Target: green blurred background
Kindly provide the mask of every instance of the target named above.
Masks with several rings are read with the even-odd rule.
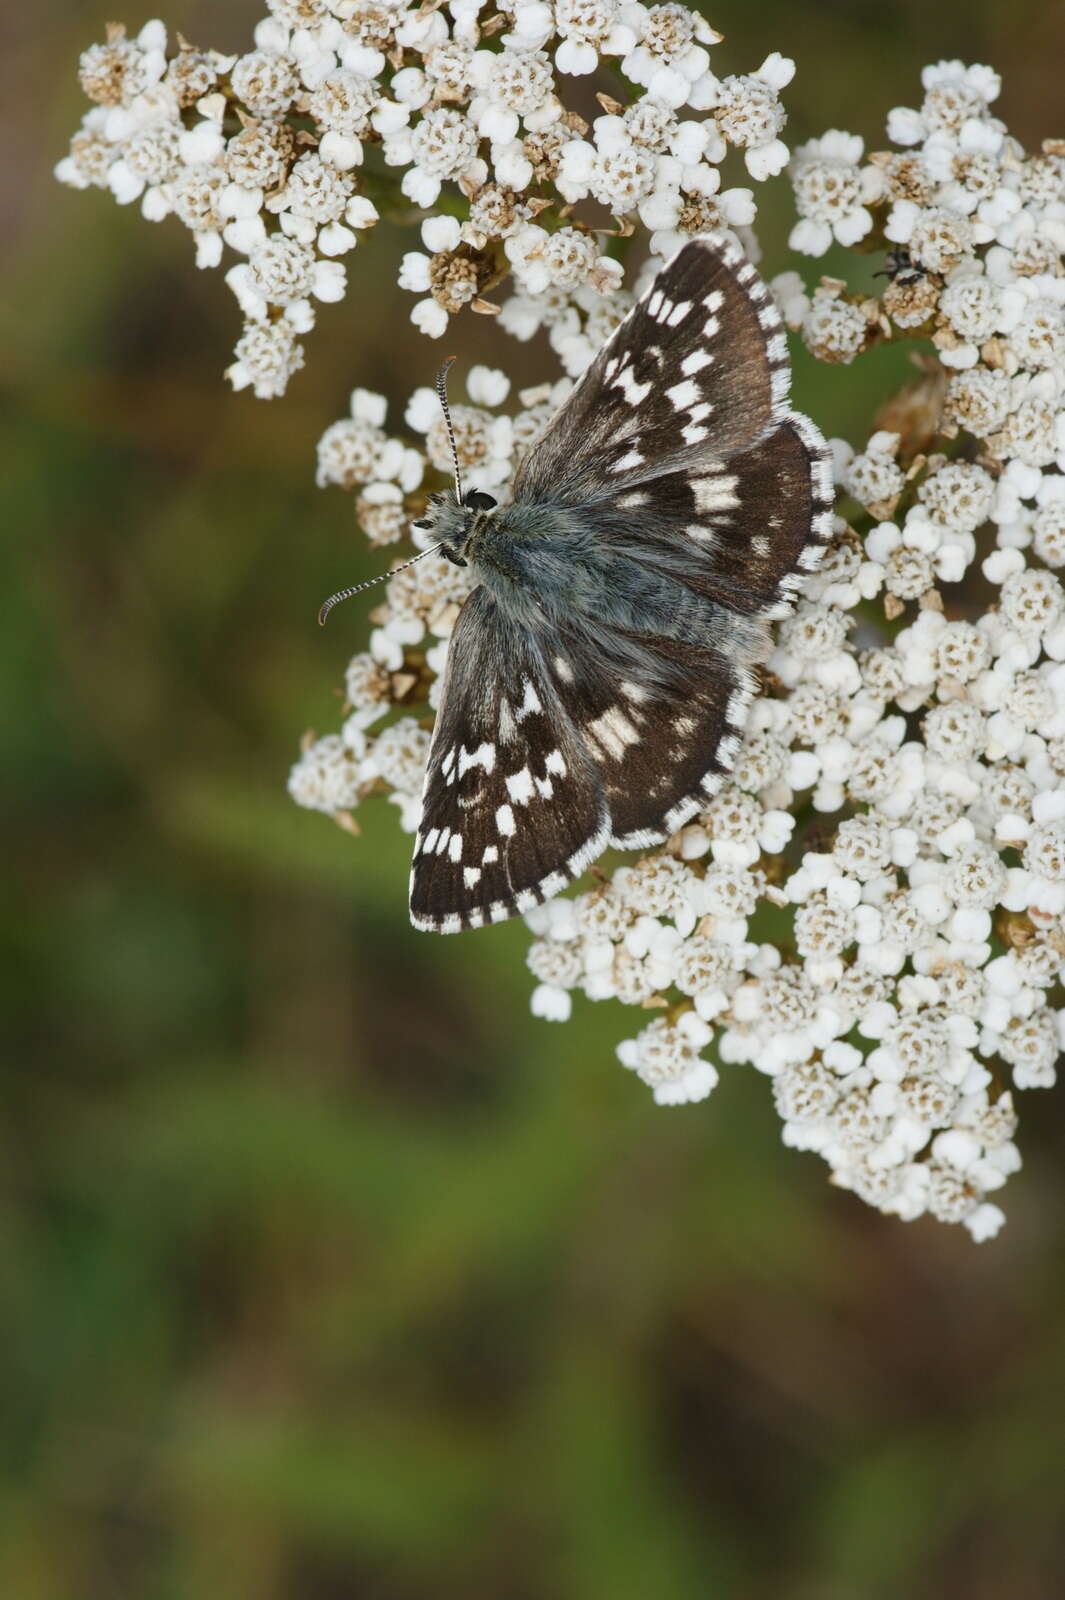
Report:
[[[314,443],[356,382],[398,398],[431,373],[437,353],[409,329],[394,267],[409,238],[384,228],[349,263],[357,287],[342,307],[326,306],[288,398],[268,404],[229,393],[221,378],[239,319],[220,274],[195,272],[185,230],[56,186],[49,175],[82,111],[75,61],[110,15],[102,5],[43,0],[8,19],[3,61],[3,534],[3,791],[11,886],[2,931],[7,1042],[0,1158],[0,1592],[6,1600],[678,1600],[861,1600],[882,1596],[1039,1600],[1064,1593],[1065,1126],[1059,1099],[1029,1093],[1022,1105],[1025,1170],[1008,1185],[1006,1233],[978,1249],[960,1229],[889,1221],[828,1188],[817,1158],[784,1152],[764,1079],[736,1067],[705,1106],[662,1111],[612,1057],[634,1014],[584,1003],[561,1029],[530,1019],[520,925],[449,941],[413,934],[405,920],[407,849],[390,806],[366,807],[360,842],[288,802],[283,783],[301,730],[336,726],[335,686],[363,627],[356,608],[320,634],[313,613],[325,593],[374,569],[341,492],[313,488]],[[879,143],[887,107],[916,103],[920,65],[944,55],[991,62],[1006,75],[1002,113],[1027,145],[1064,130],[1060,88],[1065,22],[1060,4],[721,0],[721,71],[752,69],[771,48],[795,56],[791,141],[837,124]],[[827,429],[859,438],[904,356],[889,350],[846,372],[800,364],[797,393]],[[243,49],[260,7],[252,0],[178,0],[166,20],[198,43]],[[543,348],[516,349],[477,320],[448,346],[534,382],[551,371]],[[759,195],[770,272],[784,265],[788,194],[783,178]]]

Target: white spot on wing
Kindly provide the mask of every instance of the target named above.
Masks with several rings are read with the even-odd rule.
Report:
[[[503,804],[497,808],[495,815],[497,830],[503,836],[512,836],[516,830],[513,812],[509,804]]]
[[[680,365],[680,371],[686,377],[692,377],[714,361],[713,353],[703,349],[696,349],[684,358]]]
[[[690,379],[686,379],[666,390],[666,396],[670,401],[675,410],[686,410],[698,402],[701,392],[699,386]]]
[[[482,865],[488,865],[496,863],[499,858],[499,854],[497,846],[493,845],[489,845],[484,848],[482,856]]]
[[[733,475],[715,474],[691,479],[691,485],[697,509],[703,513],[732,509],[739,503],[735,493],[736,479]]]
[[[612,470],[617,473],[629,470],[644,464],[644,456],[637,450],[631,449],[615,462]]]
[[[620,683],[621,693],[629,700],[636,704],[644,703],[649,697],[648,691],[638,684],[626,680]]]
[[[474,888],[479,881],[482,875],[480,868],[472,867],[465,867],[463,870],[464,883],[466,888]]]
[[[457,833],[451,835],[448,846],[448,856],[453,863],[457,863],[461,860],[463,845],[462,836]]]
[[[531,679],[526,676],[523,680],[523,701],[517,712],[517,719],[520,723],[528,715],[541,712],[543,708],[535,687]]]
[[[627,403],[634,407],[639,405],[647,396],[651,388],[651,380],[640,383],[629,368],[625,368],[617,376],[611,387],[621,390]]]
[[[495,749],[492,743],[485,741],[475,751],[469,752],[463,747],[460,752],[458,763],[458,774],[460,778],[474,766],[481,766],[487,774],[491,774],[495,765]]]
[[[616,706],[612,706],[593,722],[587,725],[587,732],[590,738],[615,760],[621,759],[627,747],[639,741],[640,733],[625,713]]]
[[[556,749],[548,753],[544,762],[545,773],[561,777],[565,777],[567,773],[567,767],[560,751]]]
[[[519,771],[506,777],[505,782],[508,793],[512,801],[517,804],[528,804],[534,794],[534,787],[531,773],[526,765]]]

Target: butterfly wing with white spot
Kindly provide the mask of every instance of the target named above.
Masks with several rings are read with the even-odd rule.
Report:
[[[450,643],[441,703],[431,746],[411,875],[410,906],[412,923],[420,929],[448,932],[508,919],[558,892],[603,851],[611,831],[602,779],[585,742],[560,697],[542,639],[507,620],[483,587],[467,598]]]
[[[787,409],[789,374],[784,331],[768,293],[733,239],[715,235],[685,245],[606,345],[520,467],[514,483],[514,505],[538,508],[546,530],[592,544],[601,580],[592,603],[563,614],[545,585],[537,606],[535,562],[528,571],[530,610],[508,614],[481,588],[468,599],[452,639],[443,703],[434,735],[412,875],[411,912],[416,926],[447,931],[507,918],[554,894],[611,843],[636,848],[667,837],[702,808],[732,766],[757,681],[754,669],[768,652],[767,620],[790,609],[803,576],[815,567],[831,531],[831,478],[824,444],[814,424]],[[539,618],[535,631],[518,616]]]
[[[726,604],[767,618],[786,614],[803,579],[815,568],[832,531],[832,476],[824,440],[809,419],[788,409],[790,373],[785,333],[772,297],[734,240],[725,234],[692,239],[664,268],[594,361],[515,475],[514,499],[549,504],[579,503],[590,524],[602,531],[665,540],[699,555],[691,581]]]
[[[441,706],[429,758],[411,876],[411,918],[419,929],[449,932],[507,919],[552,896],[580,874],[610,843],[631,849],[665,838],[706,804],[732,763],[755,678],[742,664],[758,626],[700,604],[700,617],[716,617],[714,643],[661,638],[582,614],[558,628],[518,631],[480,587],[467,599],[451,643]]]
[[[518,470],[514,485],[515,499],[576,503],[658,473],[672,457],[677,467],[698,454],[724,460],[759,437],[784,410],[788,388],[787,342],[773,300],[736,242],[726,234],[694,238],[669,261],[604,346]]]
[[[818,565],[832,532],[832,487],[830,462],[821,435],[806,417],[790,412],[757,439],[722,462],[706,458],[686,466],[671,466],[637,485],[619,489],[588,503],[582,518],[604,542],[641,553],[652,566],[667,547],[673,568],[688,588],[744,615],[772,619],[790,612],[800,585]]]
[[[634,849],[663,840],[702,810],[727,776],[739,747],[749,702],[758,684],[749,662],[762,654],[759,624],[729,616],[722,608],[698,606],[704,639],[670,638],[634,627],[622,628],[584,615],[561,629],[552,671],[566,679],[558,685],[569,715],[581,733],[598,770],[610,816],[610,844]]]

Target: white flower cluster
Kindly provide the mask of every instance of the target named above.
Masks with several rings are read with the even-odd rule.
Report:
[[[987,111],[998,83],[986,70],[949,63],[929,70],[921,112],[892,112],[890,130],[919,151],[873,159],[862,177],[858,141],[838,132],[805,146],[797,161],[802,218],[853,244],[879,206],[888,242],[910,250],[877,302],[862,305],[837,282],[822,287],[822,321],[854,311],[867,344],[870,330],[917,331],[936,354],[922,378],[881,412],[888,421],[859,451],[835,442],[840,501],[835,542],[792,616],[782,624],[731,780],[664,848],[624,862],[576,897],[555,899],[529,914],[535,1014],[564,1022],[575,992],[659,1013],[617,1052],[663,1105],[704,1099],[724,1065],[745,1062],[770,1077],[786,1144],[821,1154],[837,1183],[889,1214],[962,1222],[975,1240],[992,1237],[1005,1218],[993,1197],[1019,1165],[1013,1092],[1051,1086],[1065,1034],[1065,590],[1056,573],[1065,555],[1065,144],[1027,156]],[[341,812],[374,789],[390,790],[411,829],[428,735],[417,716],[433,698],[466,576],[431,557],[392,578],[369,648],[348,673],[349,718],[341,735],[311,744],[292,775],[301,802]],[[503,374],[475,368],[455,420],[466,477],[503,498],[517,460],[568,390],[568,380],[520,395],[516,413],[499,415],[509,387]],[[447,471],[447,442],[431,391],[418,391],[406,413],[426,465]],[[579,323],[543,316],[528,297],[511,318],[523,328],[546,320],[562,363],[579,371],[592,351]],[[839,217],[813,216],[811,167],[854,166],[837,180]],[[950,219],[968,221],[957,259],[930,258]],[[604,299],[600,338],[628,301],[620,290]],[[392,706],[409,712],[373,738],[368,725]],[[800,294],[791,275],[775,286],[785,306]],[[926,308],[919,322],[898,316],[906,297]],[[808,227],[795,243],[821,243]]]
[[[821,1154],[836,1182],[887,1213],[963,1223],[976,1240],[992,1236],[1004,1218],[993,1197],[1018,1164],[1013,1093],[1052,1085],[1065,1032],[1065,591],[1056,571],[1065,566],[1065,141],[1028,155],[991,111],[1000,85],[991,69],[944,61],[925,70],[922,106],[889,114],[890,150],[865,156],[861,139],[835,129],[798,147],[789,163],[798,212],[791,247],[816,257],[832,244],[888,250],[888,283],[875,297],[826,278],[810,293],[794,271],[773,281],[783,315],[819,359],[844,364],[882,340],[922,340],[922,377],[888,403],[861,451],[836,442],[839,512],[835,545],[778,639],[729,784],[667,844],[530,913],[534,1013],[563,1022],[576,992],[657,1013],[618,1053],[663,1105],[704,1099],[724,1065],[746,1062],[770,1077],[786,1143]],[[169,42],[159,21],[130,38],[117,25],[81,58],[81,83],[94,104],[57,171],[64,183],[105,188],[155,221],[173,213],[193,232],[200,265],[237,255],[226,276],[247,320],[228,377],[266,397],[283,392],[319,303],[344,297],[346,256],[386,204],[435,209],[400,269],[418,328],[435,338],[462,308],[491,313],[519,340],[545,329],[563,375],[512,399],[504,372],[475,366],[453,417],[464,479],[504,501],[517,464],[633,299],[610,243],[640,233],[655,256],[709,227],[749,228],[756,212],[750,188],[721,186],[730,147],[759,182],[788,165],[779,95],[794,66],[773,53],[754,74],[718,77],[710,69],[716,33],[686,6],[610,0],[513,0],[501,12],[472,0],[271,0],[248,53],[233,57]],[[370,795],[388,795],[412,832],[448,641],[468,589],[468,574],[432,553],[389,577],[367,649],[349,663],[341,731],[307,742],[289,780],[293,798],[355,829],[353,810]],[[387,429],[384,399],[360,388],[318,445],[318,481],[353,493],[358,520],[373,545],[395,545],[424,508],[426,474],[450,471],[448,441],[432,390],[412,395],[401,432]],[[618,99],[600,92],[593,122],[566,107],[564,95],[600,66],[617,70]],[[613,229],[584,221],[587,205],[599,205]]]
[[[289,790],[298,803],[332,815],[349,828],[357,805],[370,795],[388,791],[408,832],[416,829],[431,723],[421,723],[427,705],[435,708],[450,635],[470,586],[468,573],[431,552],[388,578],[384,602],[375,609],[369,651],[355,657],[348,669],[344,694],[349,713],[339,735],[307,740],[290,777]],[[330,425],[318,443],[318,482],[355,491],[357,519],[373,545],[391,543],[407,533],[410,519],[424,511],[425,496],[417,492],[427,469],[448,475],[452,468],[449,441],[435,390],[422,387],[413,393],[403,418],[418,447],[387,435],[385,398],[361,389],[353,391],[349,416]],[[491,491],[503,503],[518,462],[570,390],[569,379],[521,392],[515,417],[498,411],[510,395],[510,380],[499,370],[475,365],[466,376],[467,403],[452,403],[451,417],[462,476],[468,487]],[[369,731],[393,706],[405,713],[381,730]]]
[[[340,301],[348,290],[344,258],[385,209],[447,207],[421,224],[423,250],[406,253],[398,282],[419,296],[411,318],[426,335],[439,338],[458,311],[500,312],[484,295],[510,275],[517,293],[503,308],[515,330],[551,323],[572,373],[595,347],[596,301],[620,288],[622,265],[603,251],[606,239],[646,225],[659,254],[710,226],[753,223],[756,205],[749,187],[722,189],[720,166],[730,147],[741,152],[749,176],[761,180],[780,171],[788,161],[779,93],[794,73],[793,62],[773,53],[753,75],[714,76],[709,49],[721,37],[695,12],[675,2],[648,6],[631,0],[516,0],[503,11],[467,0],[427,4],[389,0],[268,0],[270,14],[254,29],[254,48],[239,57],[194,49],[181,40],[170,54],[164,24],[153,20],[133,39],[117,24],[81,57],[80,83],[94,104],[55,171],[67,185],[108,188],[120,203],[139,201],[146,219],[175,215],[193,232],[199,266],[217,266],[227,245],[239,258],[225,275],[246,319],[227,376],[264,399],[279,395],[305,358],[300,339],[314,325],[317,302]],[[624,103],[599,94],[604,113],[591,126],[563,101],[600,64],[616,70]],[[590,197],[617,219],[617,227],[596,229],[569,216],[572,205]]]
[[[1040,467],[1063,449],[1063,438],[1047,435],[1048,372],[1063,358],[1065,288],[1059,265],[1065,234],[1061,181],[1065,144],[1049,140],[1038,155],[1028,156],[991,109],[1000,89],[1000,77],[987,67],[944,61],[923,70],[924,99],[919,110],[896,108],[888,118],[888,136],[901,150],[873,153],[863,165],[863,140],[835,129],[797,148],[789,168],[800,219],[790,233],[791,248],[814,257],[824,254],[834,239],[845,246],[881,239],[894,246],[892,282],[879,301],[845,293],[844,284],[828,279],[808,298],[796,273],[777,281],[778,297],[787,320],[821,359],[847,361],[878,340],[921,333],[932,337],[942,364],[956,374],[971,374],[950,385],[949,408],[957,422],[981,436],[994,432],[1017,414],[1018,457]]]
[[[390,438],[384,431],[386,408],[385,398],[360,388],[352,392],[349,416],[330,425],[318,443],[317,486],[335,485],[358,492],[356,514],[372,545],[390,544],[407,535],[409,519],[406,498],[421,486],[425,465],[423,454],[398,438]]]

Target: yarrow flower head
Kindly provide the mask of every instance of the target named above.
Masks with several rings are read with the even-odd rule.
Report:
[[[522,1],[509,13],[500,51],[494,40],[501,19],[490,6],[459,0],[431,8],[395,0],[384,6],[354,5],[348,0],[278,0],[254,33],[254,47],[237,57],[170,44],[162,22],[152,22],[134,39],[117,27],[82,56],[82,86],[94,103],[55,174],[73,187],[107,187],[154,222],[175,215],[194,236],[198,267],[216,267],[230,249],[238,259],[224,275],[246,319],[228,377],[263,398],[279,396],[305,359],[301,339],[316,325],[319,304],[344,300],[348,282],[341,261],[380,219],[368,189],[426,209],[448,198],[448,214],[424,221],[421,250],[405,254],[399,285],[419,296],[410,314],[420,331],[439,339],[454,314],[502,312],[488,291],[513,277],[511,322],[566,323],[569,372],[599,344],[584,335],[598,299],[617,291],[623,267],[608,252],[609,231],[569,220],[568,206],[586,196],[620,220],[620,236],[643,218],[659,254],[712,225],[748,226],[755,217],[752,189],[721,186],[721,161],[736,146],[753,178],[766,178],[788,163],[780,92],[792,77],[793,63],[774,55],[748,77],[715,78],[709,56],[721,36],[685,5],[620,5],[619,0]],[[593,132],[565,99],[601,61],[616,61],[635,88],[627,103],[612,101]]]
[[[835,128],[788,153],[782,97],[794,64],[773,53],[754,71],[718,72],[720,37],[689,7],[602,0],[522,0],[501,12],[468,0],[434,6],[276,0],[239,58],[169,43],[161,22],[131,38],[117,27],[81,58],[81,82],[92,104],[57,175],[75,188],[105,188],[153,221],[174,214],[193,235],[201,266],[235,255],[225,274],[246,320],[227,374],[234,385],[273,398],[300,367],[320,307],[344,298],[383,194],[424,215],[399,272],[416,327],[433,339],[467,311],[496,319],[500,335],[526,340],[544,330],[555,365],[536,386],[515,392],[501,364],[474,366],[452,408],[456,450],[465,482],[505,504],[517,466],[641,288],[625,273],[629,238],[661,257],[694,232],[754,225],[754,183],[788,169],[797,208],[790,246],[803,256],[886,243],[877,293],[785,270],[771,283],[782,317],[817,359],[845,367],[878,343],[913,341],[920,369],[860,440],[833,442],[838,497],[833,545],[777,635],[729,782],[664,845],[611,865],[591,884],[528,912],[534,1013],[564,1023],[578,1000],[614,1000],[642,1012],[618,1058],[663,1106],[705,1099],[723,1072],[746,1064],[768,1078],[786,1145],[820,1155],[836,1184],[889,1215],[960,1223],[979,1241],[1003,1224],[997,1193],[1021,1164],[1015,1137],[1026,1094],[1052,1085],[1065,1034],[1065,176],[1065,141],[1028,154],[993,113],[1000,82],[991,69],[948,60],[925,69],[919,105],[890,111],[885,151]],[[340,730],[307,738],[289,779],[292,798],[353,828],[356,808],[383,794],[413,832],[449,641],[470,586],[467,573],[434,551],[388,575],[367,644],[347,666]],[[420,388],[390,421],[382,397],[361,388],[318,443],[318,483],[348,493],[370,544],[421,546],[427,489],[450,472],[450,443],[433,390]],[[598,95],[599,116],[573,91],[605,61],[620,67],[626,98]]]
[[[661,1104],[685,1103],[710,1093],[723,1066],[746,1062],[770,1077],[787,1144],[820,1153],[838,1184],[890,1214],[962,1222],[976,1240],[992,1237],[1004,1220],[995,1195],[1019,1164],[1013,1092],[1050,1085],[1064,1034],[1060,999],[1065,958],[1065,593],[1055,572],[1065,548],[1061,462],[1052,445],[1061,403],[1058,276],[1032,278],[1010,194],[1023,195],[1034,226],[1065,203],[1065,161],[1050,184],[1043,156],[1024,157],[997,135],[999,233],[931,171],[916,203],[890,153],[868,157],[852,136],[833,132],[800,148],[791,167],[800,214],[792,245],[816,254],[830,238],[856,244],[889,219],[915,254],[895,255],[879,302],[833,279],[808,294],[795,273],[774,284],[785,314],[819,358],[847,362],[886,337],[927,339],[926,374],[884,410],[885,425],[858,450],[835,442],[840,503],[836,542],[791,619],[784,623],[729,786],[660,850],[618,867],[606,883],[530,911],[535,1014],[565,1021],[577,995],[663,1010],[618,1051]],[[569,195],[611,199],[609,184],[647,184],[652,158],[669,159],[681,134],[670,113],[638,124],[613,110],[564,146],[558,172]],[[503,388],[470,414],[467,450],[505,495],[518,441],[543,423],[542,391],[524,392],[505,436],[491,420]],[[503,316],[522,336],[546,323],[559,356],[581,335],[565,303],[534,308],[535,295],[566,291],[533,278]],[[949,72],[932,82],[936,139],[964,101],[969,121],[988,122],[987,78]],[[976,621],[952,613],[956,588],[975,570],[996,590],[996,604]],[[786,946],[761,932],[764,907],[791,918]],[[884,615],[873,640],[853,616],[879,599]],[[540,259],[519,227],[514,259]],[[636,211],[647,228],[661,219],[640,197]],[[407,416],[430,416],[427,396]]]
[[[56,176],[74,187],[106,187],[155,222],[174,215],[194,234],[197,265],[213,268],[231,251],[238,258],[225,275],[246,320],[228,376],[264,399],[279,395],[305,359],[301,337],[312,331],[320,304],[341,301],[349,288],[343,261],[380,221],[376,198],[390,195],[404,208],[447,207],[422,225],[423,250],[406,253],[398,282],[419,297],[410,314],[420,331],[437,339],[463,310],[495,316],[509,307],[490,292],[511,278],[511,322],[535,317],[535,327],[565,320],[569,371],[599,343],[584,336],[600,301],[618,290],[623,270],[610,245],[643,221],[659,254],[718,223],[747,227],[756,217],[751,188],[722,186],[721,166],[731,147],[742,153],[748,176],[763,180],[787,164],[781,92],[795,69],[787,58],[771,55],[754,74],[717,79],[710,56],[721,37],[686,5],[622,5],[619,0],[522,0],[507,13],[467,0],[427,8],[408,0],[373,5],[344,0],[278,0],[255,30],[253,47],[237,57],[170,44],[162,22],[150,23],[132,40],[118,26],[81,58],[81,84],[93,102]],[[611,101],[593,131],[572,105],[576,82],[605,61],[619,65],[634,89],[626,103]],[[568,215],[574,200],[590,197],[602,211],[603,228]]]
[[[881,197],[885,183],[877,166],[860,166],[864,145],[859,137],[833,130],[796,148],[790,170],[800,219],[789,236],[791,248],[813,256],[823,254],[834,238],[843,245],[854,245],[871,231],[874,222],[867,204]]]

